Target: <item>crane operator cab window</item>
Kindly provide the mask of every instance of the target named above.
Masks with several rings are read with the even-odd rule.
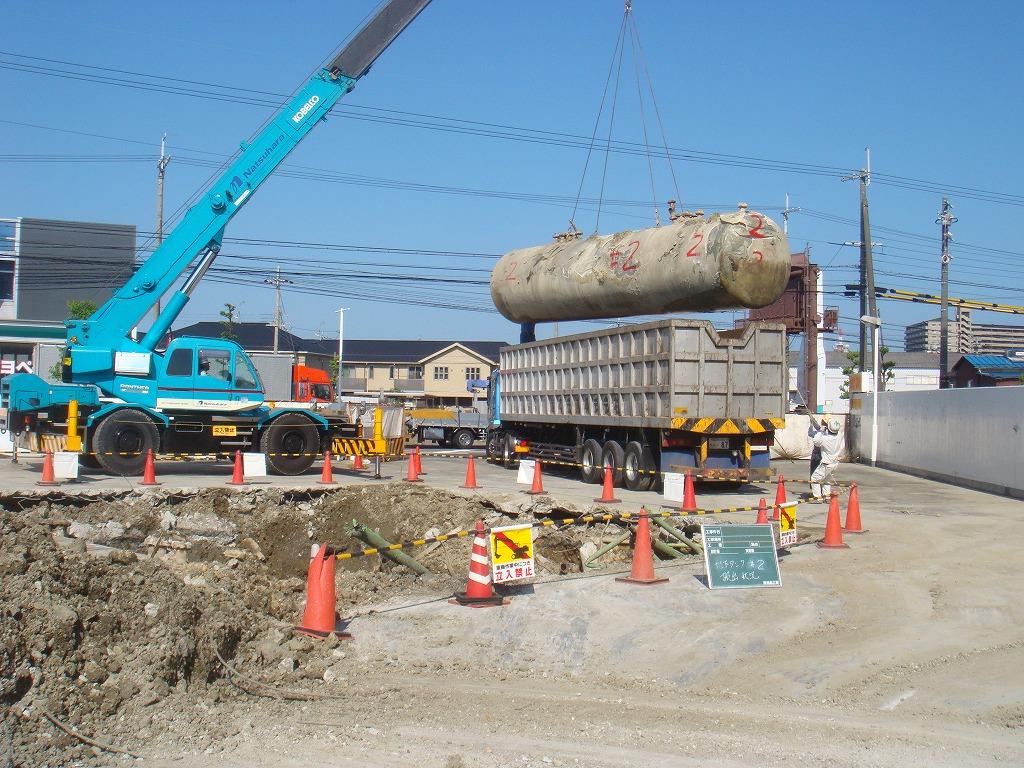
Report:
[[[167,374],[170,376],[186,376],[191,377],[193,373],[193,349],[181,348],[173,351],[167,365]]]
[[[260,388],[258,384],[256,375],[243,355],[239,354],[236,357],[234,383],[235,389],[246,390],[257,390]]]
[[[200,349],[198,353],[198,375],[229,383],[232,381],[231,354],[230,350],[212,349]]]

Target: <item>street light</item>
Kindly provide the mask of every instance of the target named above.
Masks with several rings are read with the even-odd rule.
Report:
[[[872,328],[872,396],[872,419],[870,464],[875,467],[877,458],[878,428],[878,402],[880,377],[879,372],[879,342],[881,322],[880,318],[868,315],[862,315],[859,322]]]

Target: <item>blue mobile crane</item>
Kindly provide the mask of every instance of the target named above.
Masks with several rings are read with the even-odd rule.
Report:
[[[158,351],[167,333],[219,253],[227,224],[295,147],[368,70],[375,60],[423,9],[430,0],[389,0],[326,67],[317,72],[250,142],[242,142],[240,154],[132,277],[86,320],[67,320],[67,348],[62,367],[62,384],[51,384],[36,375],[21,373],[6,377],[0,384],[0,425],[16,434],[20,443],[30,448],[80,450],[84,461],[121,475],[139,474],[150,449],[157,453],[227,453],[255,448],[267,454],[269,469],[280,474],[298,474],[308,469],[320,452],[338,437],[354,437],[356,428],[344,419],[313,411],[265,406],[263,385],[250,359],[237,343],[223,339],[177,337]],[[147,331],[137,340],[131,332],[191,267],[191,273],[169,297]]]

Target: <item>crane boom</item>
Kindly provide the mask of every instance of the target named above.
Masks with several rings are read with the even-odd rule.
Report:
[[[403,29],[420,13],[430,0],[390,0],[352,39],[326,68],[319,71],[288,101],[251,142],[241,144],[241,153],[190,210],[133,276],[87,320],[68,320],[68,344],[72,359],[72,371],[98,372],[94,351],[109,360],[109,350],[153,352],[188,301],[190,295],[219,252],[226,225],[305,136],[355,84]],[[127,335],[195,262],[192,273],[179,290],[174,291],[144,337],[136,343]]]
[[[87,320],[67,320],[67,349],[59,385],[33,374],[19,373],[3,378],[0,384],[0,429],[10,429],[21,443],[34,450],[55,446],[85,453],[97,465],[120,476],[139,473],[148,455],[161,452],[227,454],[256,449],[264,454],[272,472],[300,475],[332,440],[359,437],[359,427],[342,416],[267,402],[261,378],[243,348],[235,340],[192,337],[172,338],[158,354],[157,349],[221,249],[225,228],[260,186],[430,1],[426,0],[388,0],[327,66],[319,70],[256,132],[151,255]],[[375,430],[373,438],[359,443],[358,450],[384,456],[401,449]],[[141,340],[131,332],[164,296],[165,303]]]

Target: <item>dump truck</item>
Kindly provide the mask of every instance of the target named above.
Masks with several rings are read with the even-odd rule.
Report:
[[[771,477],[769,457],[775,431],[784,426],[788,389],[785,325],[769,323],[752,324],[740,329],[717,331],[709,320],[666,319],[509,346],[500,349],[500,369],[493,374],[488,394],[487,460],[514,468],[523,457],[577,467],[583,482],[600,483],[606,466],[612,469],[615,482],[632,490],[650,490],[665,473],[692,473],[703,479],[737,484]]]

